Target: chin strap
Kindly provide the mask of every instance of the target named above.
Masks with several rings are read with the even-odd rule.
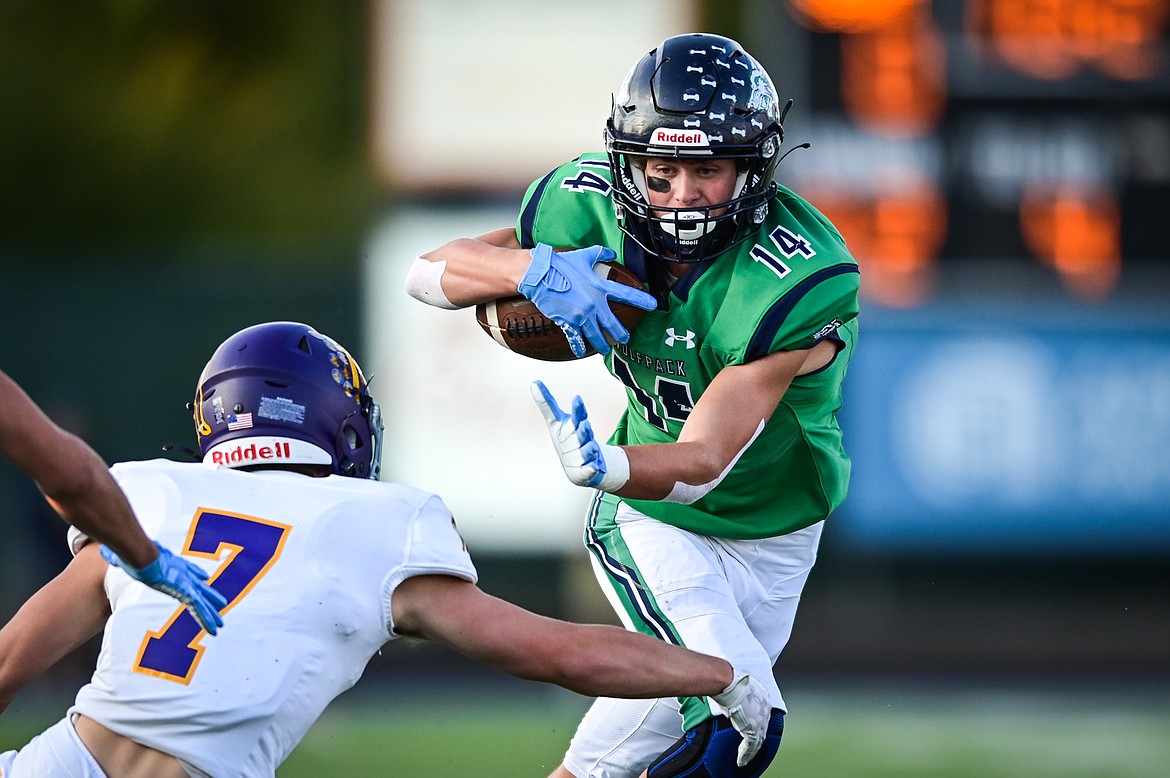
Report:
[[[197,452],[187,446],[176,444],[163,444],[162,451],[169,453],[174,453],[187,456],[196,462],[202,462],[202,456]]]

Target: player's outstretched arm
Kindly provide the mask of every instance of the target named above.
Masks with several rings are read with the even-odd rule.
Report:
[[[91,538],[107,543],[129,562],[137,566],[146,566],[158,555],[155,545],[144,533],[123,493],[108,471],[107,465],[91,447],[79,438],[56,425],[11,378],[0,372],[0,452],[36,483],[44,495],[63,518]]]
[[[428,575],[409,578],[393,594],[392,606],[397,632],[438,642],[520,678],[556,684],[584,695],[644,698],[667,696],[704,696],[720,694],[733,682],[733,668],[724,660],[693,652],[613,626],[576,624],[541,616],[483,592],[474,584],[448,576]]]
[[[743,738],[738,754],[740,766],[751,760],[763,743],[772,711],[767,704],[767,694],[759,682],[735,669],[725,660],[695,652],[613,626],[577,624],[541,616],[483,592],[472,583],[445,575],[420,575],[404,581],[393,594],[392,609],[396,632],[439,642],[515,676],[529,680],[552,683],[584,695],[635,698],[653,698],[669,696],[711,696]]]
[[[81,549],[65,570],[34,594],[0,631],[0,712],[6,709],[19,690],[46,671],[62,658],[99,633],[110,613],[103,582],[108,566],[99,554],[97,544],[91,543]]]
[[[202,582],[207,577],[201,569],[153,542],[144,532],[128,501],[102,459],[87,443],[56,425],[11,378],[0,372],[0,452],[34,481],[62,518],[92,539],[102,542],[115,552],[122,566],[138,580],[181,601],[212,635],[223,622],[217,611],[227,603],[223,597]]]

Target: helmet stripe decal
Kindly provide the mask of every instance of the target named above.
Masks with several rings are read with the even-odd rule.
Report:
[[[203,395],[202,386],[197,388],[195,404],[195,418],[197,433],[201,436],[207,436],[211,434],[212,430],[210,426],[206,421],[203,410]]]

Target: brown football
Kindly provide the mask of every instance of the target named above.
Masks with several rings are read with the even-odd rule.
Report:
[[[511,351],[530,358],[547,361],[568,361],[574,358],[565,335],[558,325],[543,315],[534,303],[520,295],[498,298],[478,305],[475,311],[476,319],[482,329],[498,343]],[[603,278],[641,289],[646,287],[635,274],[622,265],[611,262],[599,262],[593,267]],[[627,329],[633,329],[645,314],[644,310],[633,306],[611,301],[611,310]],[[586,356],[598,353],[586,340],[587,347]]]

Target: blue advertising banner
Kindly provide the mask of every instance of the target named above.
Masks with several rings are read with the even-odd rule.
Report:
[[[846,382],[842,424],[855,469],[848,501],[832,519],[834,538],[849,548],[898,553],[970,553],[1002,555],[1047,553],[1164,554],[1170,552],[1170,321],[1165,314],[1144,316],[1131,311],[1096,309],[1074,312],[940,309],[881,313],[864,318],[858,348]]]

